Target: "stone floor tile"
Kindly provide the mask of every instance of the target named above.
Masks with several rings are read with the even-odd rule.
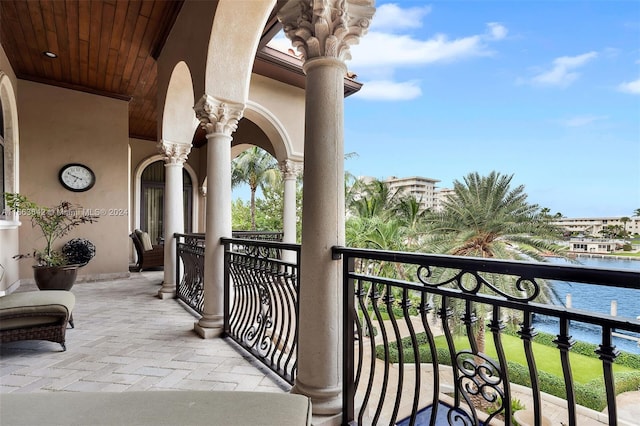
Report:
[[[21,387],[26,386],[38,380],[38,378],[33,376],[29,376],[13,374],[3,376],[0,382],[1,386],[16,386]]]
[[[43,390],[52,391],[61,391],[73,383],[77,382],[86,376],[86,371],[77,371],[67,370],[68,374],[64,376],[51,381],[51,383],[43,388]]]
[[[156,384],[156,387],[165,388],[173,388],[177,384],[183,380],[190,374],[191,370],[174,370],[173,372],[164,378]]]
[[[67,386],[61,390],[73,392],[98,392],[103,391],[110,384],[106,382],[98,382],[81,380],[72,383]]]
[[[165,368],[149,367],[142,367],[134,371],[135,375],[148,376],[166,377],[171,374],[175,370]]]
[[[17,393],[23,393],[40,392],[47,388],[52,383],[53,379],[51,378],[41,378],[25,386],[21,386],[18,390],[14,391]]]

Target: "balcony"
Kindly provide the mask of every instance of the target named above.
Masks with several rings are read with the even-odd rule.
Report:
[[[229,339],[204,340],[195,336],[191,330],[196,319],[180,302],[163,301],[155,297],[163,277],[162,272],[141,272],[123,280],[76,283],[72,291],[77,296],[74,312],[75,328],[66,330],[67,352],[60,352],[60,344],[44,341],[24,341],[0,345],[1,364],[0,392],[109,392],[187,390],[206,390],[288,392],[288,384],[261,367],[259,363],[248,357]],[[35,285],[22,285],[20,290],[38,290]]]
[[[615,346],[616,333],[640,334],[640,321],[571,309],[535,301],[548,280],[570,281],[582,286],[607,285],[640,293],[640,272],[444,256],[335,248],[334,257],[344,268],[343,424],[510,424],[516,399],[531,414],[534,424],[596,425],[635,424],[632,411],[637,404],[622,404],[617,395],[627,390],[636,392],[640,383],[632,375],[617,371],[625,361]],[[203,236],[183,235],[178,240],[178,256],[181,267],[176,304],[154,299],[161,277],[159,273],[134,274],[129,280],[77,284],[74,290],[78,300],[75,315],[77,328],[67,332],[68,352],[57,352],[57,345],[46,342],[23,342],[2,346],[2,392],[159,390],[163,389],[236,390],[287,392],[297,376],[297,318],[305,314],[298,309],[299,245],[234,238],[224,239],[227,274],[225,285],[225,339],[201,340],[190,331],[202,304]],[[597,366],[598,386],[589,397],[599,410],[584,409],[584,386],[576,376],[574,368],[583,362],[570,331],[580,322],[600,331],[601,336],[591,359]],[[540,355],[536,318],[542,315],[553,319],[555,329],[546,353],[555,359],[561,379],[554,380],[538,368],[548,355]],[[518,368],[516,357],[526,360]],[[486,334],[477,333],[484,323]]]
[[[570,424],[623,424],[624,414],[619,416],[615,395],[625,390],[637,390],[640,380],[637,374],[631,379],[616,372],[619,352],[612,341],[616,332],[639,336],[640,322],[581,311],[533,301],[545,290],[547,280],[559,280],[590,285],[597,284],[639,290],[640,274],[636,271],[618,271],[569,266],[334,248],[334,257],[343,261],[345,282],[344,359],[348,361],[344,367],[344,424],[437,424],[461,421],[465,424],[494,423],[514,415],[513,408],[524,408],[534,418]],[[299,246],[239,239],[225,239],[228,272],[224,290],[229,297],[225,313],[227,334],[291,384],[295,376],[295,368],[285,372],[273,359],[295,359],[296,330],[297,261],[284,261],[299,256]],[[578,323],[600,330],[601,342],[593,351],[601,382],[591,394],[584,395],[586,386],[573,379],[570,354],[575,343],[570,328]],[[545,353],[552,351],[562,378],[553,379],[537,370],[538,341],[534,318],[541,315],[551,318],[557,328]],[[187,278],[196,275],[186,269],[178,293],[203,295]],[[485,355],[476,329],[486,323],[487,339],[492,341],[492,356]],[[521,348],[524,365],[512,365],[511,355],[514,339]],[[181,241],[179,251],[183,264],[190,265],[189,245]],[[580,403],[592,405],[596,410],[585,409]],[[606,415],[600,412],[605,407],[611,407]],[[520,406],[509,403],[518,400]],[[576,354],[576,362],[583,360]]]

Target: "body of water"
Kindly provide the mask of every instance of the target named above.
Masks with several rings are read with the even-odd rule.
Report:
[[[550,283],[557,298],[554,302],[565,306],[567,293],[571,295],[573,308],[606,314],[611,313],[611,301],[617,301],[617,316],[634,319],[640,316],[640,290],[621,288],[612,288],[601,286],[558,281],[551,281]],[[579,263],[585,266],[592,267],[615,269],[631,269],[640,270],[640,260],[631,260],[619,259],[578,257]],[[601,335],[600,328],[585,323],[571,322],[571,334],[575,340],[579,340],[597,344],[601,344]],[[537,316],[534,325],[538,330],[553,334],[558,334],[558,320],[549,317]],[[614,343],[618,349],[634,353],[640,353],[640,347],[636,341],[626,339],[614,336]],[[568,264],[566,260],[554,258],[551,263]],[[640,335],[634,335],[635,338],[640,338]]]

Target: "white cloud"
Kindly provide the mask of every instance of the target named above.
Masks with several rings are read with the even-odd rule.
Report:
[[[588,115],[586,116],[577,116],[573,117],[563,120],[561,120],[561,124],[567,127],[581,127],[586,126],[594,122],[608,119],[608,116],[600,116]]]
[[[640,95],[640,78],[637,79],[633,81],[621,83],[618,87],[618,90],[625,93]]]
[[[397,101],[411,100],[421,96],[422,92],[418,81],[397,82],[388,80],[375,80],[373,81],[365,82],[362,88],[354,97],[370,100]]]
[[[396,3],[388,3],[378,7],[371,22],[371,31],[388,31],[393,32],[401,29],[412,28],[420,28],[422,25],[422,19],[431,12],[431,6],[415,7],[404,9],[400,8]]]
[[[359,43],[350,47],[352,59],[348,63],[348,68],[364,78],[369,78],[357,96],[363,99],[390,100],[410,100],[421,96],[422,92],[417,81],[396,81],[394,74],[398,69],[442,63],[448,63],[478,57],[492,56],[495,52],[490,48],[491,43],[504,39],[508,33],[508,29],[499,22],[488,22],[483,32],[456,38],[451,38],[445,34],[434,34],[428,38],[408,34],[408,30],[422,28],[424,19],[431,11],[431,6],[423,6],[404,8],[395,3],[387,3],[378,7],[367,36],[359,39]],[[269,46],[286,53],[291,47],[291,42],[281,34],[269,41]]]
[[[500,40],[505,38],[508,32],[508,30],[506,27],[499,23],[493,22],[487,24],[490,36],[493,40]]]
[[[489,56],[493,54],[486,41],[493,41],[505,36],[507,32],[506,28],[498,24],[488,24],[488,35],[474,35],[450,40],[445,34],[437,34],[427,40],[421,40],[408,35],[401,35],[379,32],[371,32],[360,40],[360,44],[351,47],[353,59],[350,66],[360,72],[361,68],[384,66],[390,66],[394,67],[431,64],[441,62],[448,62],[480,56]]]
[[[547,86],[553,86],[566,87],[573,83],[580,75],[575,69],[579,68],[598,56],[597,52],[590,52],[575,56],[565,56],[557,58],[553,61],[553,67],[549,70],[535,76],[531,81],[533,84]]]

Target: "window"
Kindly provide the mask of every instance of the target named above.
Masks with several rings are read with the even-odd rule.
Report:
[[[149,233],[152,241],[155,245],[159,238],[163,238],[163,219],[165,176],[164,161],[156,161],[145,168],[141,176],[141,196],[140,225],[141,229]],[[187,171],[183,169],[183,189],[184,211],[184,229],[187,233],[192,232],[192,185],[191,178]]]

